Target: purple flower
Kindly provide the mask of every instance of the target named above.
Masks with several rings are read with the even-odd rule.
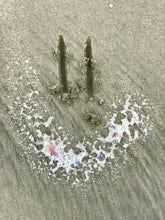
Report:
[[[105,154],[102,152],[101,151],[98,157],[99,160],[102,161],[105,159]]]

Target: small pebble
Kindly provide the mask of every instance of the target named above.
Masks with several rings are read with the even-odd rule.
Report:
[[[103,105],[105,101],[102,99],[100,99],[98,103],[99,105]]]
[[[38,150],[42,150],[43,149],[43,145],[41,144],[37,145],[36,146],[37,151]]]
[[[113,4],[109,4],[109,8],[113,9],[112,8],[114,7]]]
[[[95,98],[91,97],[90,96],[89,101],[93,101],[94,99]]]

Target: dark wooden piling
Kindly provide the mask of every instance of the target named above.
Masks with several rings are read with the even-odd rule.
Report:
[[[84,54],[86,61],[87,68],[86,71],[86,88],[89,99],[93,99],[94,93],[94,81],[92,59],[93,58],[92,55],[92,51],[91,40],[90,36],[89,36],[86,41],[85,54]]]
[[[63,93],[67,93],[68,92],[67,77],[67,69],[66,54],[66,46],[62,35],[59,35],[58,49],[59,55],[59,69],[60,83],[61,89]]]

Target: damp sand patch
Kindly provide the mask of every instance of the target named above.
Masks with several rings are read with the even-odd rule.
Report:
[[[137,94],[131,95],[127,95],[123,103],[118,101],[114,103],[105,114],[106,121],[102,128],[99,127],[95,134],[90,138],[84,135],[84,139],[80,141],[78,137],[68,131],[66,127],[57,120],[51,112],[48,100],[43,96],[40,90],[42,87],[40,84],[37,71],[32,67],[31,60],[20,56],[16,57],[14,52],[6,69],[6,75],[10,77],[8,81],[8,87],[13,98],[13,91],[15,98],[14,103],[10,103],[9,109],[10,109],[9,113],[16,128],[18,135],[20,138],[21,154],[26,158],[33,169],[40,173],[45,173],[56,180],[67,182],[71,182],[75,184],[80,184],[87,181],[91,181],[93,175],[95,176],[100,174],[109,175],[114,166],[114,162],[118,157],[117,151],[119,150],[123,160],[126,160],[128,146],[133,147],[132,144],[140,139],[144,139],[152,128],[152,124],[150,118],[150,103],[144,96]],[[17,76],[18,71],[21,73],[25,71],[24,75]],[[25,84],[27,89],[23,89]],[[101,132],[101,128],[104,132]],[[18,58],[20,59],[18,63]]]
[[[117,156],[115,152],[118,148],[125,159],[127,156],[127,148],[140,139],[144,139],[152,128],[152,123],[146,109],[150,108],[147,100],[143,96],[139,105],[136,101],[136,95],[127,95],[127,96],[123,104],[118,108],[119,103],[113,103],[113,107],[110,112],[107,112],[107,121],[103,128],[107,131],[107,135],[103,136],[101,135],[99,129],[96,133],[97,135],[95,139],[91,141],[86,136],[82,142],[77,141],[73,134],[70,134],[63,125],[56,124],[56,119],[51,116],[47,110],[47,106],[43,104],[43,111],[38,111],[38,101],[41,96],[40,92],[36,90],[30,90],[25,96],[16,98],[15,103],[19,112],[12,116],[18,131],[26,140],[26,141],[22,146],[33,168],[40,172],[47,172],[50,177],[67,182],[71,182],[74,184],[80,184],[83,182],[90,181],[92,175],[98,175],[106,169],[110,172],[112,164],[111,161],[114,161]],[[105,175],[109,175],[107,171]],[[25,143],[28,142],[28,147]]]
[[[74,184],[81,184],[92,180],[92,176],[109,175],[115,165],[114,161],[119,157],[117,151],[120,151],[120,155],[126,162],[128,147],[133,147],[133,144],[140,139],[143,140],[149,133],[152,128],[150,116],[151,109],[149,101],[145,99],[145,97],[139,94],[127,95],[124,102],[116,101],[113,105],[109,107],[109,111],[105,112],[106,121],[102,128],[99,127],[95,134],[90,138],[84,135],[84,139],[80,141],[78,137],[68,131],[66,127],[58,122],[59,120],[52,115],[48,101],[43,96],[41,91],[38,90],[42,88],[38,79],[37,72],[31,65],[31,61],[29,58],[20,60],[21,65],[17,62],[17,58],[14,57],[11,62],[6,71],[6,74],[10,76],[8,83],[8,87],[13,98],[13,91],[15,98],[14,103],[10,103],[9,108],[9,113],[16,128],[18,135],[20,138],[20,153],[26,158],[33,169],[39,173],[45,173],[49,177],[59,181],[70,182]],[[25,69],[25,76],[20,78],[15,76],[14,68],[19,69],[20,65],[20,73]],[[8,74],[12,66],[13,74]],[[23,88],[26,81],[26,89]],[[106,132],[101,132],[101,128],[102,130]],[[13,79],[19,79],[16,81]]]

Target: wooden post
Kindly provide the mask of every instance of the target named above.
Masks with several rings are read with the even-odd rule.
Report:
[[[58,51],[59,53],[59,70],[60,82],[61,88],[63,93],[67,93],[68,92],[67,77],[67,68],[66,64],[67,66],[66,61],[66,46],[62,35],[59,35]]]
[[[86,87],[89,99],[93,99],[94,93],[94,78],[93,73],[92,58],[93,58],[92,55],[92,51],[91,40],[90,36],[89,36],[86,41],[85,54],[84,54],[85,56],[87,68],[86,73]]]

